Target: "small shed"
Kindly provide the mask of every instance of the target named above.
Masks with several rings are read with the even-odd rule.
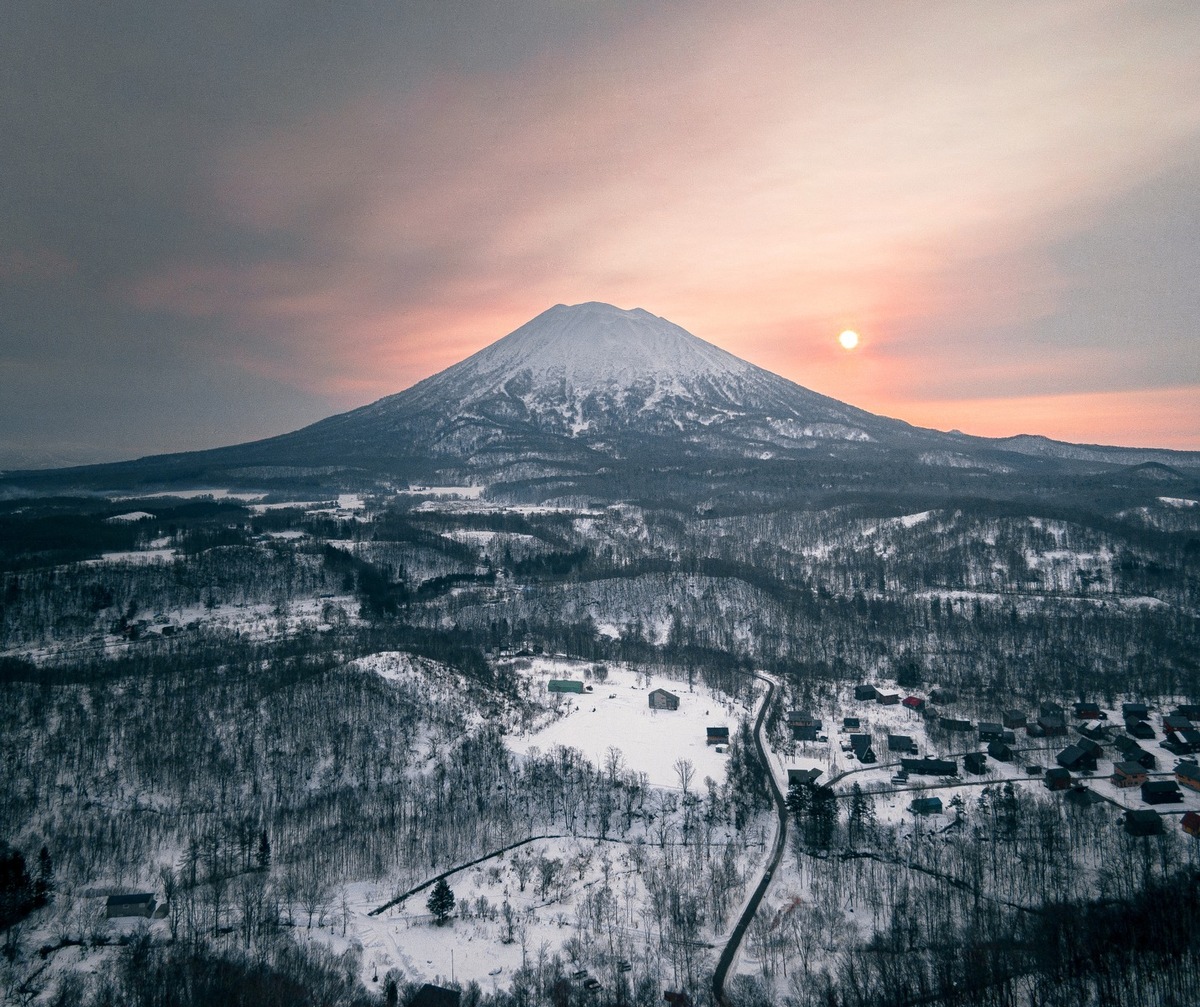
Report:
[[[679,696],[664,689],[659,688],[651,691],[648,695],[649,709],[674,711],[679,709],[680,700]]]
[[[1141,797],[1144,802],[1150,804],[1177,803],[1182,801],[1183,796],[1177,783],[1173,780],[1158,780],[1145,782],[1141,786]]]
[[[1193,810],[1185,813],[1182,818],[1181,823],[1181,829],[1187,834],[1194,837],[1200,837],[1200,814]]]
[[[1161,834],[1163,830],[1162,818],[1157,812],[1147,809],[1126,810],[1123,824],[1126,832],[1132,836],[1148,836]]]
[[[859,730],[861,726],[861,721],[859,717],[843,717],[843,731]]]
[[[910,810],[915,814],[919,815],[938,814],[942,813],[943,807],[940,797],[927,797],[914,799],[910,805]]]
[[[156,907],[156,900],[154,895],[150,893],[135,893],[131,894],[109,896],[106,903],[106,917],[110,919],[130,917],[142,917],[149,918],[153,913]]]

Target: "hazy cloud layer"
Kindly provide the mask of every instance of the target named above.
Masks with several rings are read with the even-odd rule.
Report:
[[[494,340],[553,303],[596,299],[650,309],[739,354],[820,391],[915,422],[994,434],[1033,431],[1071,439],[1200,447],[1200,209],[1200,9],[1185,3],[720,4],[543,3],[357,5],[22,6],[0,45],[5,102],[0,111],[0,425],[10,448],[69,447],[115,456],[246,439],[282,430],[402,388]],[[861,350],[846,355],[833,341],[844,326],[863,333]]]

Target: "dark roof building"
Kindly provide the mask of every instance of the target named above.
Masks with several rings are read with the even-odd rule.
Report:
[[[973,730],[972,725],[970,721],[946,717],[939,717],[939,724],[943,729],[950,732],[967,733]]]
[[[910,805],[910,810],[915,814],[925,815],[926,814],[939,814],[943,811],[942,800],[938,797],[928,797],[914,799]]]
[[[925,708],[926,703],[923,698],[915,696],[907,696],[902,701],[902,705],[908,708],[919,712]]]
[[[554,693],[569,693],[582,694],[584,691],[584,683],[581,681],[550,679],[547,686],[549,692]]]
[[[1100,709],[1097,703],[1088,701],[1079,701],[1074,704],[1074,714],[1076,719],[1083,720],[1098,720],[1100,717]]]
[[[410,1002],[409,1007],[459,1007],[461,995],[460,991],[446,988],[427,983],[422,985]]]
[[[156,907],[156,900],[154,895],[150,893],[136,893],[121,895],[112,895],[107,898],[106,905],[106,917],[110,919],[129,917],[151,917]]]
[[[1056,761],[1060,767],[1073,771],[1096,770],[1096,759],[1076,745],[1069,745],[1056,756]]]
[[[1168,715],[1163,718],[1163,728],[1165,733],[1170,734],[1174,734],[1181,731],[1191,730],[1193,726],[1192,722],[1187,718],[1180,715]]]
[[[888,752],[906,752],[917,753],[917,747],[911,736],[889,734],[887,740]]]
[[[1060,713],[1040,713],[1037,719],[1037,725],[1044,736],[1050,737],[1067,735],[1066,717]]]
[[[813,768],[811,769],[787,769],[789,787],[793,785],[806,786],[813,786],[822,773],[820,769]]]
[[[1147,740],[1155,738],[1155,733],[1153,729],[1145,720],[1134,718],[1130,718],[1125,720],[1125,728],[1128,733],[1136,738]]]
[[[900,696],[896,693],[885,693],[877,692],[876,701],[879,705],[896,705],[900,703]]]
[[[1056,767],[1048,770],[1044,776],[1044,783],[1047,788],[1052,791],[1059,791],[1068,789],[1072,782],[1071,772],[1067,769],[1062,767]]]
[[[978,752],[973,752],[965,755],[963,759],[963,763],[965,771],[974,775],[983,775],[986,771],[986,765],[987,757],[984,753]]]
[[[1175,779],[1180,784],[1196,791],[1200,791],[1200,766],[1194,761],[1179,762],[1175,769]]]
[[[957,762],[950,760],[927,758],[901,758],[900,762],[903,769],[911,775],[939,776],[957,776]]]
[[[1145,720],[1149,715],[1149,710],[1147,705],[1143,703],[1124,703],[1122,706],[1122,717],[1127,720],[1132,719]]]
[[[856,700],[865,701],[872,701],[876,699],[877,691],[874,685],[861,684],[855,687],[854,694]]]
[[[860,717],[843,717],[843,730],[858,730],[861,725]]]
[[[1175,780],[1158,780],[1145,782],[1141,786],[1141,797],[1144,802],[1150,804],[1173,803],[1181,802],[1183,796],[1178,785]]]
[[[978,726],[978,735],[980,741],[991,741],[1002,740],[1004,729],[1001,724],[992,722],[980,722]]]
[[[936,704],[944,705],[956,702],[958,696],[952,690],[940,688],[936,688],[930,692],[929,700]]]
[[[1004,762],[1012,762],[1013,754],[1009,745],[1002,741],[992,741],[987,748],[987,752],[990,757],[997,761]]]
[[[1186,833],[1194,837],[1200,836],[1200,814],[1195,811],[1188,811],[1183,816],[1181,822],[1181,829]]]
[[[1157,835],[1163,833],[1163,825],[1161,816],[1155,811],[1147,809],[1126,810],[1123,824],[1126,832],[1133,836],[1144,836]]]
[[[1138,763],[1133,761],[1122,761],[1114,764],[1113,772],[1111,779],[1114,785],[1120,788],[1130,788],[1136,786],[1140,786],[1147,781],[1146,769]]]
[[[1002,723],[1005,728],[1014,729],[1025,727],[1027,721],[1026,714],[1022,711],[1014,709],[1006,711],[1002,714]]]
[[[725,745],[729,743],[729,728],[724,726],[711,726],[706,729],[706,743],[709,745]]]
[[[659,688],[652,691],[648,694],[649,708],[654,709],[674,711],[678,710],[680,702],[679,696],[664,689]]]

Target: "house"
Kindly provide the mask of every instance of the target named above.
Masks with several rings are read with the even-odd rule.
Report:
[[[150,893],[135,893],[137,894],[115,895],[109,896],[106,903],[106,918],[142,917],[149,918],[154,913],[156,906],[156,900],[154,895]]]
[[[1082,736],[1098,742],[1103,742],[1108,740],[1108,727],[1099,721],[1089,721],[1077,726],[1076,730]]]
[[[582,681],[550,679],[547,686],[549,692],[554,693],[567,694],[565,693],[584,694],[584,684]]]
[[[843,717],[843,731],[859,730],[861,726],[860,718],[856,717]]]
[[[1178,715],[1169,715],[1164,717],[1162,722],[1164,731],[1168,735],[1175,735],[1176,733],[1193,729],[1193,724],[1188,718]]]
[[[1039,713],[1036,724],[1041,732],[1040,736],[1050,737],[1063,736],[1067,735],[1066,717],[1060,713]],[[1032,727],[1028,732],[1033,736]]]
[[[1146,721],[1141,719],[1132,718],[1125,721],[1125,730],[1133,737],[1146,740],[1152,739],[1156,736],[1153,729]]]
[[[1073,781],[1069,770],[1063,767],[1057,767],[1049,770],[1045,773],[1044,782],[1046,788],[1052,791],[1058,791],[1067,790]]]
[[[1089,721],[1099,720],[1101,713],[1099,706],[1095,702],[1085,701],[1081,701],[1074,704],[1074,713],[1075,719]]]
[[[910,810],[915,814],[921,815],[934,814],[940,814],[943,809],[941,798],[936,797],[929,797],[925,798],[918,798],[912,801],[910,805]]]
[[[1082,784],[1076,783],[1064,794],[1064,800],[1076,805],[1086,807],[1101,802],[1105,799]]]
[[[1183,796],[1178,785],[1175,780],[1147,781],[1141,785],[1141,797],[1144,802],[1150,804],[1173,803],[1181,802]]]
[[[902,705],[916,712],[924,711],[926,703],[923,698],[915,696],[907,696],[902,701]]]
[[[1056,756],[1056,763],[1065,769],[1075,771],[1089,770],[1093,772],[1096,768],[1096,759],[1076,745],[1069,745]]]
[[[868,764],[876,762],[877,758],[872,747],[870,735],[861,733],[850,734],[849,742],[852,750],[857,759],[862,762]]]
[[[877,692],[876,701],[879,705],[896,705],[900,703],[900,696],[895,693],[885,693]]]
[[[1178,715],[1186,717],[1190,720],[1200,720],[1200,705],[1190,704],[1181,704],[1172,712]]]
[[[1008,762],[1012,761],[1013,754],[1009,745],[1002,741],[994,741],[988,744],[987,751],[988,755],[994,760],[1002,762]]]
[[[811,769],[787,769],[789,787],[794,786],[813,786],[822,773],[820,769],[813,768]]]
[[[459,1007],[461,995],[460,991],[426,983],[422,985],[410,1002],[410,1007]]]
[[[1003,739],[1003,734],[1004,730],[1002,725],[998,723],[988,722],[980,722],[978,726],[978,737],[981,742],[999,741]]]
[[[958,696],[953,691],[946,689],[939,688],[931,691],[929,701],[940,705],[944,705],[956,702]]]
[[[877,691],[873,685],[862,684],[855,687],[854,694],[856,700],[865,701],[872,701],[876,699]]]
[[[943,729],[950,732],[967,733],[971,732],[973,729],[970,721],[946,717],[939,717],[939,724]]]
[[[900,760],[903,770],[912,775],[939,776],[956,776],[958,771],[956,761],[930,758],[901,758]]]
[[[1110,781],[1119,788],[1128,788],[1141,785],[1147,781],[1146,771],[1139,763],[1131,761],[1122,761],[1114,764],[1113,773]]]
[[[1200,836],[1200,814],[1195,811],[1188,811],[1184,815],[1181,821],[1181,827],[1184,832],[1194,837]]]
[[[964,756],[963,763],[965,771],[974,775],[982,775],[987,772],[986,765],[987,757],[984,753],[978,752],[973,752]]]
[[[679,709],[680,700],[679,696],[664,689],[659,688],[651,691],[648,696],[649,704],[649,709],[675,711]]]
[[[1182,761],[1175,768],[1175,779],[1180,784],[1196,791],[1200,791],[1200,766],[1194,761]]]
[[[1135,740],[1122,735],[1113,740],[1113,747],[1119,750],[1124,756],[1126,761],[1137,762],[1143,769],[1152,770],[1156,768],[1157,762],[1154,755],[1141,748]]]
[[[1094,759],[1100,759],[1103,755],[1103,748],[1094,740],[1087,738],[1081,738],[1074,744],[1087,755]]]
[[[1180,742],[1189,755],[1200,752],[1200,731],[1193,729],[1189,729],[1180,732]]]
[[[1025,713],[1019,710],[1014,709],[1003,712],[1002,717],[1002,723],[1005,728],[1016,730],[1026,726],[1026,717]]]
[[[888,751],[893,752],[916,753],[918,749],[914,741],[910,736],[889,734],[887,740]]]
[[[1148,836],[1161,834],[1163,830],[1162,818],[1156,811],[1145,809],[1126,811],[1123,824],[1126,832],[1132,836]]]
[[[1050,716],[1065,717],[1065,709],[1059,704],[1052,701],[1044,701],[1039,706],[1039,716]]]
[[[727,745],[729,742],[729,728],[724,726],[715,727],[711,726],[706,729],[706,745]]]
[[[798,741],[816,741],[822,726],[822,721],[803,711],[790,711],[787,715],[787,720],[794,739]]]
[[[1149,715],[1149,709],[1147,705],[1143,703],[1124,703],[1122,706],[1122,715],[1123,719],[1128,720],[1132,719],[1139,720],[1146,720]]]

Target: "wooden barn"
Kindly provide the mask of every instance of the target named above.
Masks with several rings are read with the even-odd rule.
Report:
[[[674,711],[679,709],[680,701],[679,696],[664,689],[659,688],[651,691],[648,695],[649,709]]]

